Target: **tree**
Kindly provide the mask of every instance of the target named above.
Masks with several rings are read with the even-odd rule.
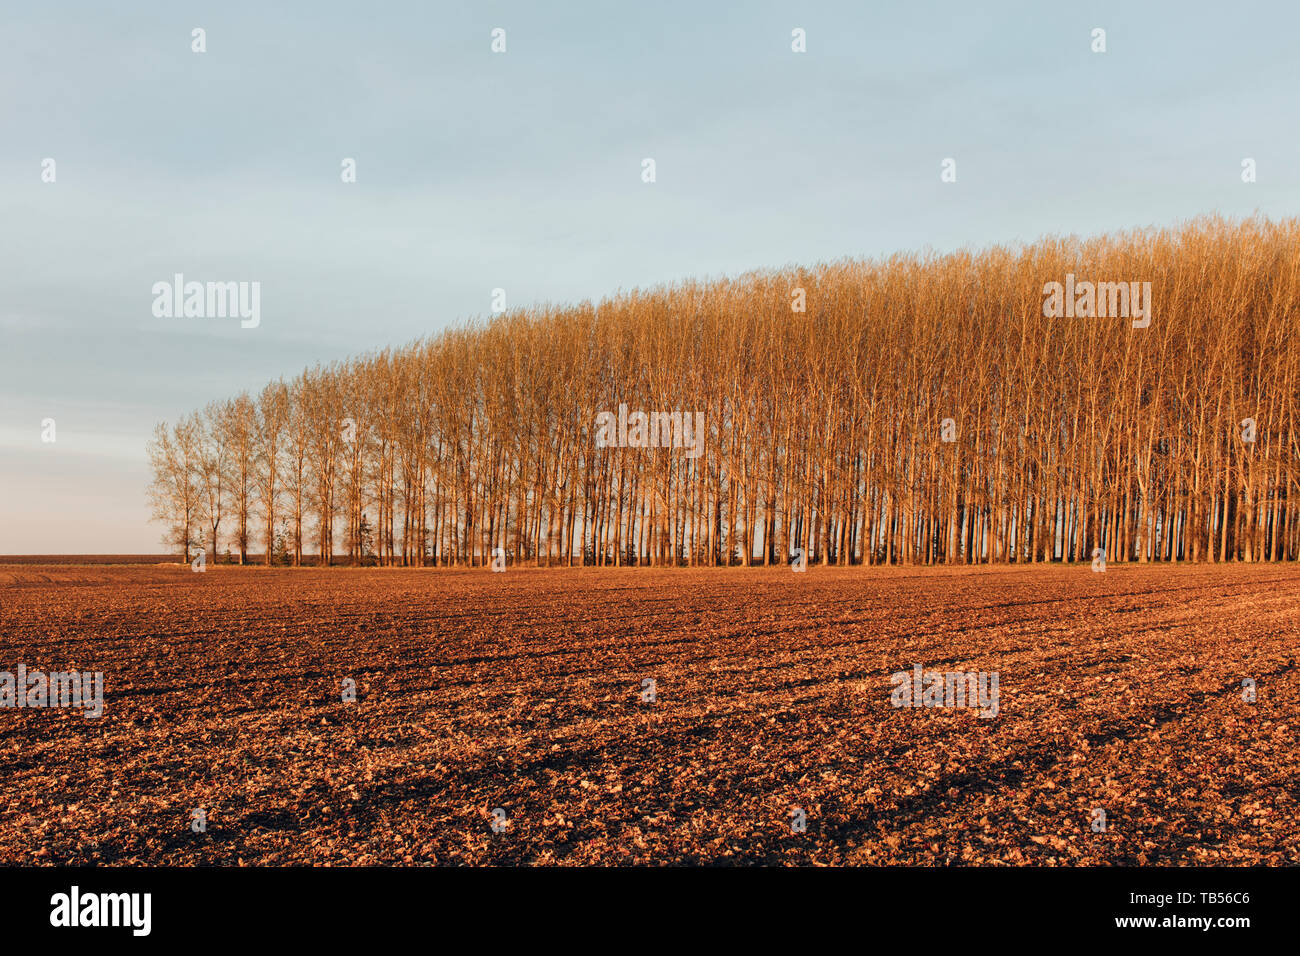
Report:
[[[156,426],[153,438],[147,447],[153,478],[149,491],[154,520],[165,523],[164,543],[175,546],[181,555],[181,563],[186,563],[195,547],[202,547],[198,521],[201,513],[202,486],[201,425],[196,414],[183,417],[170,430],[164,422]]]
[[[253,480],[264,520],[265,564],[269,567],[273,561],[278,498],[281,491],[280,481],[283,464],[281,460],[286,431],[290,418],[289,391],[283,382],[274,382],[265,387],[258,397],[253,418],[254,443],[253,462]]]
[[[225,482],[229,489],[237,523],[236,536],[240,565],[247,563],[250,540],[249,529],[254,490],[254,473],[256,457],[255,410],[253,403],[247,394],[241,394],[222,405],[217,413],[215,426],[220,432],[226,448],[228,473]]]
[[[199,449],[200,508],[202,517],[209,532],[209,545],[214,565],[217,560],[220,526],[227,495],[227,487],[225,483],[227,463],[225,431],[220,427],[221,406],[212,403],[204,409],[201,417],[196,419]]]

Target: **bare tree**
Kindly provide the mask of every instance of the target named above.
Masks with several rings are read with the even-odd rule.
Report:
[[[284,382],[274,382],[265,387],[258,397],[254,413],[254,482],[264,521],[264,540],[265,544],[264,563],[268,566],[272,564],[275,550],[275,528],[278,502],[281,491],[282,453],[290,417],[289,392]]]
[[[221,405],[211,404],[204,409],[202,416],[195,420],[198,426],[200,485],[201,497],[200,501],[201,515],[209,533],[209,542],[213,563],[217,562],[221,522],[228,493],[226,482],[226,436],[220,422]]]
[[[149,493],[154,519],[165,524],[163,541],[176,547],[181,556],[181,563],[187,562],[193,549],[202,545],[199,530],[202,496],[201,424],[195,414],[183,418],[169,429],[164,422],[156,426],[153,438],[147,448],[153,475]]]
[[[221,433],[226,448],[227,474],[225,484],[229,488],[236,521],[236,540],[240,565],[247,564],[250,541],[250,518],[253,502],[256,453],[255,410],[253,403],[247,394],[241,394],[222,405],[218,413],[215,426]]]

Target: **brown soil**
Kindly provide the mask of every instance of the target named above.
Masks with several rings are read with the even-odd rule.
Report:
[[[978,863],[1097,864],[1300,863],[1299,749],[1300,568],[1293,566],[1112,566],[1102,575],[1082,566],[952,569],[508,570],[381,570],[66,566],[0,568],[0,670],[103,670],[106,712],[98,721],[64,709],[0,709],[0,863],[475,863]],[[924,668],[999,673],[999,714],[989,720],[970,709],[892,707],[890,673]],[[191,830],[192,809],[207,811],[207,832]],[[357,701],[342,701],[342,680],[356,680]],[[1243,701],[1242,679],[1257,681],[1257,701]],[[793,807],[806,813],[806,832],[791,830]],[[502,808],[510,823],[494,834],[492,810]],[[1090,826],[1096,808],[1106,811],[1106,831]],[[655,680],[655,701],[642,701],[644,679]]]

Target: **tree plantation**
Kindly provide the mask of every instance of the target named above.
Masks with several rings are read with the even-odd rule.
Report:
[[[802,548],[810,563],[988,563],[1090,560],[1099,547],[1107,562],[1295,560],[1300,549],[1299,363],[1293,337],[1300,324],[1300,220],[1228,222],[1215,217],[1168,230],[1144,230],[1083,240],[1047,238],[1026,246],[754,272],[734,279],[691,281],[577,305],[517,310],[411,344],[313,370],[213,404],[157,429],[150,446],[155,510],[171,546],[187,555],[199,547],[297,564],[344,557],[353,564],[484,565],[503,547],[511,564],[770,564]],[[622,407],[702,424],[702,454],[674,443],[596,441],[602,416]],[[1115,308],[1062,314],[1044,307],[1069,276],[1142,290],[1145,326]]]

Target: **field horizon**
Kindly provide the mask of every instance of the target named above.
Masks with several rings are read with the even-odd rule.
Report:
[[[135,565],[182,569],[191,567],[191,561],[182,561],[176,555],[71,553],[55,554],[0,555],[0,568],[48,564],[74,566]],[[645,562],[616,565],[564,564],[557,560],[539,565],[530,559],[517,563],[507,563],[509,572],[538,571],[591,571],[599,573],[608,570],[631,571],[751,571],[790,570],[789,564],[755,562],[747,565],[738,559],[727,565],[691,565],[685,562],[652,564]],[[982,562],[971,564],[929,564],[919,563],[871,564],[855,563],[850,565],[810,563],[805,566],[807,570],[859,570],[867,572],[907,571],[948,572],[999,568],[1007,570],[1060,567],[1091,567],[1095,560],[1086,557],[1004,563]],[[336,555],[328,570],[385,571],[453,571],[474,572],[491,571],[490,559],[484,558],[474,565],[463,563],[409,565],[381,563],[373,559],[361,564],[351,564],[346,556]],[[1241,567],[1300,566],[1300,562],[1242,561],[1221,562],[1175,558],[1157,562],[1133,560],[1106,562],[1107,572],[1124,568],[1163,567]],[[306,571],[322,569],[317,555],[304,554],[301,566],[281,561],[267,565],[262,554],[249,552],[244,563],[222,556],[215,562],[205,562],[205,569]]]

